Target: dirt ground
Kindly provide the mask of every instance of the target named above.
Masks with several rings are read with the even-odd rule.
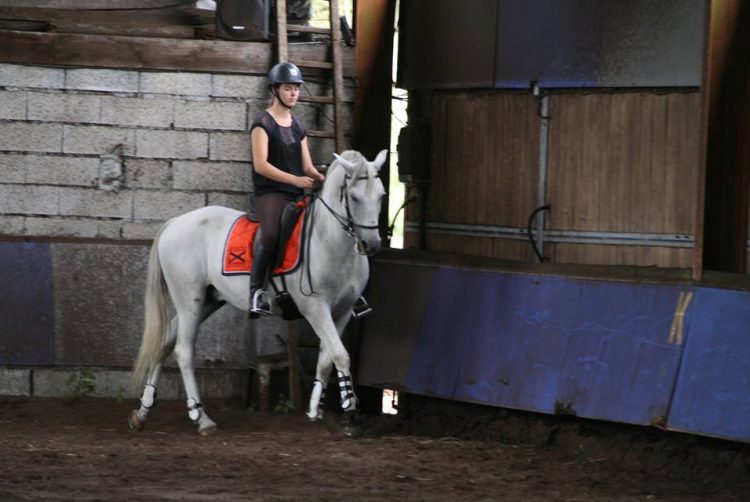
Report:
[[[436,410],[390,416],[364,417],[362,438],[344,438],[334,414],[321,424],[310,424],[303,415],[264,415],[234,403],[207,403],[207,409],[220,428],[217,434],[201,438],[187,418],[183,402],[160,402],[151,415],[145,431],[129,432],[125,421],[135,402],[87,399],[72,403],[68,400],[4,398],[0,402],[0,500],[151,501],[161,500],[214,501],[361,501],[608,500],[731,501],[750,500],[750,446],[645,428],[501,411],[460,419]]]

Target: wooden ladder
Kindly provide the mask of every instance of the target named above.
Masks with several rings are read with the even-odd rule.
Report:
[[[299,101],[323,104],[332,104],[334,113],[333,131],[315,130],[307,130],[308,136],[335,140],[335,151],[340,153],[345,149],[343,117],[344,88],[343,79],[341,36],[338,0],[329,0],[330,6],[330,28],[324,28],[287,24],[286,0],[276,0],[276,6],[278,62],[290,62],[302,68],[309,68],[332,71],[333,96],[300,96]],[[294,32],[318,34],[328,36],[331,44],[331,61],[289,60],[288,32]]]

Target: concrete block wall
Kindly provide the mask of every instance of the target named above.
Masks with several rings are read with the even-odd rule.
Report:
[[[32,383],[40,368],[94,367],[126,372],[135,357],[142,327],[142,301],[146,262],[151,238],[166,219],[203,206],[216,204],[245,210],[252,187],[249,123],[268,103],[265,76],[63,68],[0,64],[0,261],[15,278],[0,285],[0,303],[14,306],[0,309],[0,370],[0,393],[28,382],[27,394],[42,388]],[[197,352],[198,366],[209,371],[244,369],[251,352],[269,344],[248,339],[245,314],[227,306],[203,326]],[[330,107],[302,104],[294,111],[310,129],[330,129],[326,117],[334,117]],[[122,170],[117,191],[104,182],[103,159],[119,145]],[[332,141],[310,139],[314,162],[325,165],[332,159]],[[18,308],[36,309],[40,315],[29,314],[24,322],[14,321]],[[268,337],[285,336],[283,325],[270,324]],[[327,91],[313,83],[302,91],[317,95]],[[348,90],[347,124],[351,124],[352,88]],[[43,266],[20,266],[30,255]],[[29,371],[30,378],[11,376],[8,371]],[[30,334],[36,345],[24,346],[20,341]],[[31,288],[33,280],[50,286]]]
[[[250,171],[251,156],[248,127],[254,115],[265,107],[268,101],[264,75],[227,75],[171,72],[150,72],[98,69],[69,69],[0,64],[0,227],[4,235],[92,237],[129,240],[151,238],[161,221],[194,208],[217,203],[244,210],[252,187]],[[101,157],[122,143],[123,173],[119,193],[105,192],[98,187]],[[296,112],[310,129],[325,128],[333,113],[329,106],[300,105]],[[328,164],[333,150],[331,141],[310,139],[315,163]],[[305,92],[326,92],[313,83]],[[351,106],[346,119],[351,124]]]

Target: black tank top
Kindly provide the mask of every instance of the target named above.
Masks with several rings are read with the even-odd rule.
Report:
[[[296,176],[303,176],[302,163],[301,143],[306,135],[305,127],[293,116],[291,127],[280,126],[266,110],[256,115],[251,126],[251,132],[256,127],[261,127],[266,133],[268,137],[268,162],[279,169]],[[260,195],[272,192],[281,192],[297,196],[303,193],[302,189],[289,184],[276,181],[259,174],[253,169],[253,181],[255,194]]]

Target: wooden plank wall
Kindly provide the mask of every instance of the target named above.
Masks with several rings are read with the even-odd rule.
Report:
[[[548,199],[552,205],[547,228],[557,230],[691,235],[693,231],[699,157],[700,117],[700,92],[678,92],[663,94],[634,92],[599,94],[562,94],[551,97],[550,111],[551,117],[548,186]],[[573,244],[559,244],[549,249],[556,262],[677,267],[690,267],[691,250],[683,248],[640,246]]]
[[[552,204],[545,226],[547,230],[693,235],[700,129],[700,92],[672,92],[637,92],[563,93],[550,95],[550,110],[547,199]],[[539,130],[538,99],[525,92],[467,92],[437,92],[428,100],[433,130],[431,175],[426,214],[427,222],[517,227],[521,233],[537,203]],[[684,247],[566,243],[545,243],[545,255],[556,263],[690,267],[692,250]],[[536,259],[528,241],[508,238],[455,236],[444,233],[427,233],[427,250],[528,261]],[[406,234],[405,247],[417,246],[417,232]],[[417,222],[417,208],[409,208],[406,220]]]
[[[536,146],[538,142],[537,105],[535,100],[526,93],[461,93],[436,93],[431,100],[433,127],[431,168],[432,182],[428,197],[428,220],[432,221],[475,225],[524,226],[529,214],[534,209],[537,180]],[[439,251],[458,251],[463,253],[517,259],[527,259],[525,252],[511,241],[428,234],[428,249]],[[406,235],[405,246],[415,245],[416,237],[410,233]],[[409,208],[406,220],[413,219],[415,208]]]

